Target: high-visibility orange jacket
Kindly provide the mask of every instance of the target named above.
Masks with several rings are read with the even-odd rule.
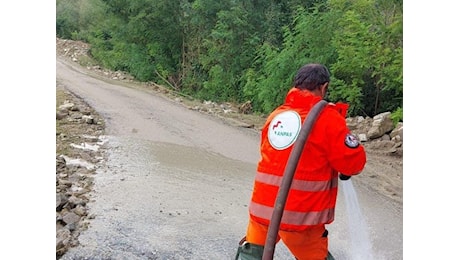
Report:
[[[366,162],[366,155],[363,147],[350,132],[346,124],[345,117],[339,113],[334,104],[328,104],[319,115],[310,133],[298,162],[286,203],[279,229],[288,231],[303,230],[311,226],[331,223],[334,219],[338,181],[338,172],[350,176],[358,174],[363,170]],[[261,157],[257,169],[249,212],[252,219],[268,226],[271,218],[278,191],[291,150],[305,118],[310,110],[321,98],[306,90],[292,88],[288,93],[284,104],[275,109],[269,116],[262,130],[260,151]]]

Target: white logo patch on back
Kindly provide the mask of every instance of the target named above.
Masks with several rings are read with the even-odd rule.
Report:
[[[301,125],[301,119],[298,113],[294,111],[285,111],[275,116],[272,120],[269,126],[268,133],[268,139],[273,148],[279,150],[283,150],[291,146],[295,141],[300,131]]]

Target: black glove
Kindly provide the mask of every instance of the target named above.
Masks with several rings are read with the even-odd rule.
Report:
[[[350,176],[344,175],[340,173],[339,172],[339,176],[340,180],[344,181],[349,179],[352,177]]]

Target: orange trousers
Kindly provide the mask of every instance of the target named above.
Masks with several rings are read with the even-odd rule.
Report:
[[[284,231],[280,230],[278,233],[277,242],[281,239],[286,246],[295,257],[299,260],[325,260],[328,253],[328,240],[327,235],[324,236],[326,230],[324,225],[319,225],[307,229],[303,231]],[[265,244],[268,231],[268,226],[256,222],[249,218],[249,222],[246,235],[246,241],[250,243],[263,246]]]

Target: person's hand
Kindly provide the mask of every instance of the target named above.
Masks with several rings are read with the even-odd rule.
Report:
[[[351,178],[351,176],[346,175],[339,173],[339,176],[340,180],[345,181]]]

